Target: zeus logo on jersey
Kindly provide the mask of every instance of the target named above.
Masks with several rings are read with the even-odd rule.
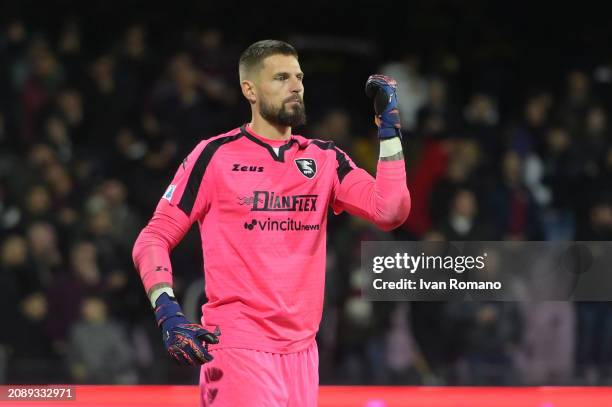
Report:
[[[261,172],[265,171],[263,166],[258,166],[248,165],[250,166],[238,164],[233,164],[233,166],[232,171],[249,172]]]
[[[317,168],[316,163],[314,159],[306,158],[301,159],[295,159],[295,162],[300,172],[307,178],[312,179],[316,174]]]
[[[307,212],[316,211],[316,204],[318,195],[277,195],[273,192],[265,191],[254,191],[252,211],[272,211],[276,212],[280,211],[295,212]]]

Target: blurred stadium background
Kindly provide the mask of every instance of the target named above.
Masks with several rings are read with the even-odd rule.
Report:
[[[242,4],[227,2],[179,2],[171,6],[141,1],[119,2],[93,1],[4,1],[0,7],[0,308],[3,314],[0,332],[0,383],[153,384],[196,384],[198,371],[174,366],[164,353],[159,333],[130,255],[134,238],[147,220],[179,163],[196,142],[247,122],[250,114],[237,85],[237,62],[240,51],[256,40],[272,37],[287,40],[297,47],[305,77],[308,125],[297,132],[312,137],[332,139],[365,168],[374,171],[378,150],[370,103],[363,91],[366,76],[377,71],[395,76],[400,85],[399,96],[413,210],[405,226],[386,234],[350,216],[330,217],[325,312],[318,337],[321,385],[445,385],[449,386],[608,385],[612,383],[612,305],[608,303],[370,303],[360,299],[358,271],[360,242],[367,239],[530,240],[612,240],[612,138],[610,127],[612,56],[609,46],[612,35],[607,14],[594,8],[558,3],[553,7],[482,1],[418,1],[380,5],[375,1]],[[177,296],[194,318],[203,300],[199,238],[194,229],[173,253]]]

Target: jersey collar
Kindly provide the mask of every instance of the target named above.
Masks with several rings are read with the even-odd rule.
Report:
[[[240,128],[242,134],[248,139],[268,150],[272,158],[276,161],[280,162],[284,162],[284,155],[285,151],[289,149],[293,144],[297,142],[293,137],[286,141],[282,140],[269,140],[265,141],[262,137],[258,135],[248,128],[247,124],[243,124]],[[272,147],[276,147],[280,150],[278,150],[278,156]]]

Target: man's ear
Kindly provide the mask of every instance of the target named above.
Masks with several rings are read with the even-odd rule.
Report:
[[[241,82],[241,86],[242,92],[244,96],[249,102],[251,104],[255,104],[256,100],[257,100],[256,93],[255,84],[251,81],[245,79]]]

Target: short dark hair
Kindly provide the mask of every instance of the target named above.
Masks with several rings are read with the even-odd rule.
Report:
[[[277,40],[263,40],[254,43],[247,48],[241,55],[239,62],[239,74],[241,82],[247,74],[249,72],[260,65],[264,59],[270,56],[279,54],[282,55],[289,55],[298,58],[297,52],[293,46],[285,42]]]

